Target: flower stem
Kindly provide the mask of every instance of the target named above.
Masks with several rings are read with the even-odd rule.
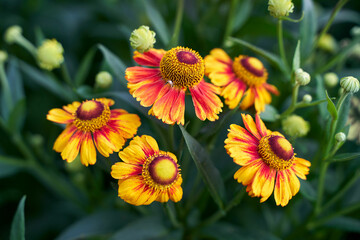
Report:
[[[163,203],[163,205],[164,209],[170,220],[172,224],[175,228],[177,228],[181,227],[181,225],[177,219],[176,220],[176,215],[174,209],[175,208],[170,207],[169,203],[167,202]]]
[[[233,30],[234,23],[234,19],[236,12],[236,7],[238,3],[238,0],[231,0],[231,3],[228,15],[227,23],[225,29],[224,37],[223,40],[223,44],[221,45],[225,46],[225,43],[228,38],[231,34]]]
[[[37,50],[35,46],[25,38],[22,36],[21,36],[16,39],[16,43],[17,43],[23,47],[33,56],[36,61],[37,59]]]
[[[283,112],[280,116],[280,118],[283,118],[291,114],[297,107],[296,105],[297,103],[298,93],[300,84],[299,86],[299,84],[295,84],[294,88],[293,86],[292,96],[292,100],[291,104],[288,109]]]
[[[284,65],[286,70],[289,72],[289,66],[287,62],[284,48],[283,33],[283,28],[282,21],[280,18],[278,21],[278,27],[277,31],[278,35],[278,41],[280,56]]]
[[[2,62],[0,65],[0,80],[2,89],[2,93],[4,97],[5,103],[7,107],[8,111],[11,111],[13,107],[13,103],[12,99],[11,92],[6,74],[5,72],[4,65]]]
[[[176,16],[174,32],[170,41],[168,45],[168,49],[169,49],[178,45],[178,41],[181,28],[182,18],[183,20],[184,4],[184,0],[178,0],[177,12]]]
[[[315,215],[318,215],[321,211],[322,198],[324,193],[325,176],[326,176],[327,169],[329,165],[329,162],[323,162],[322,166],[321,164],[319,179],[317,195],[316,203],[315,204],[315,211],[314,209]]]

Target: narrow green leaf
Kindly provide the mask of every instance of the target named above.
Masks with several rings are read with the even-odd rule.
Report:
[[[338,154],[334,156],[334,157],[329,160],[331,162],[339,162],[352,160],[358,158],[360,158],[360,153],[344,153],[342,154]]]
[[[311,51],[312,51],[316,33],[317,26],[316,25],[317,21],[316,20],[315,10],[314,5],[312,0],[303,0],[302,3],[302,10],[304,13],[304,17],[300,24],[300,35],[302,59],[307,59],[310,55]]]
[[[257,47],[254,45],[243,40],[236,38],[230,37],[229,40],[234,42],[251,50],[257,54],[263,57],[273,65],[279,69],[284,73],[288,73],[287,72],[285,68],[282,63],[281,59],[276,55],[258,47]]]
[[[343,130],[348,119],[350,109],[350,105],[351,95],[348,95],[344,100],[338,112],[338,118],[335,133],[339,132]]]
[[[278,120],[279,116],[279,114],[276,108],[275,108],[271,105],[266,105],[265,107],[265,111],[261,113],[260,114],[261,119],[265,121],[272,122]]]
[[[23,196],[22,199],[21,199],[16,212],[13,219],[11,227],[10,236],[10,240],[25,240],[25,223],[24,208],[25,204],[26,196]]]
[[[179,125],[181,131],[183,135],[189,151],[210,193],[218,205],[220,209],[223,209],[223,199],[225,195],[225,189],[223,181],[219,172],[217,168],[213,164],[208,155],[208,154],[198,141],[191,136],[185,129],[183,126]]]
[[[343,230],[347,231],[360,233],[360,220],[348,217],[338,217],[329,221],[325,224],[324,225],[329,227]]]
[[[328,104],[327,105],[327,109],[330,114],[334,120],[337,120],[338,116],[338,113],[334,104],[328,95],[327,91],[325,91]]]
[[[307,199],[312,202],[315,202],[316,200],[316,192],[310,183],[311,182],[305,181],[300,179],[301,185],[300,189],[300,193]]]
[[[93,47],[89,49],[85,56],[82,60],[77,72],[75,76],[75,85],[78,86],[79,86],[85,82],[83,81],[85,81],[90,69],[91,69],[91,65],[96,52],[97,48]]]
[[[251,15],[253,5],[253,1],[251,0],[243,0],[238,5],[236,10],[236,14],[233,21],[233,32],[235,32],[237,31],[243,26],[246,21]]]
[[[300,65],[301,61],[300,49],[301,47],[301,41],[299,40],[296,47],[294,55],[293,60],[292,70],[294,71],[298,69],[299,67],[300,69],[301,63]]]
[[[109,65],[114,74],[117,78],[121,80],[121,84],[126,87],[127,84],[124,77],[125,75],[126,66],[117,56],[104,46],[100,44],[98,46],[99,50],[100,49],[104,56],[106,61]]]
[[[23,126],[24,120],[25,122],[26,107],[26,103],[25,98],[23,98],[16,103],[13,109],[10,114],[7,124],[8,128],[12,134],[13,133],[20,132]]]
[[[37,46],[40,46],[43,42],[45,39],[44,33],[43,32],[40,27],[37,26],[35,29],[35,41]]]
[[[133,240],[154,239],[166,235],[167,231],[168,231],[162,222],[160,217],[151,216],[149,217],[141,218],[124,226],[121,230],[117,231],[110,239],[111,240],[119,240],[117,239],[126,240]]]
[[[154,27],[158,36],[159,36],[164,45],[167,46],[169,42],[170,38],[170,35],[165,21],[157,9],[152,5],[152,1],[147,0],[143,0],[143,4],[145,7],[146,13],[150,21]]]
[[[18,172],[19,170],[19,168],[18,167],[7,164],[5,164],[0,161],[0,179],[3,178],[10,176]]]
[[[23,78],[22,80],[21,74],[19,70],[19,65],[17,59],[12,57],[9,61],[8,64],[7,71],[7,75],[8,79],[12,79],[9,82],[9,84],[11,91],[13,99],[13,102],[16,102],[24,97]]]

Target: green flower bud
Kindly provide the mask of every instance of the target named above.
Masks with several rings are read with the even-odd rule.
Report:
[[[99,72],[96,76],[95,83],[95,87],[98,88],[102,88],[104,89],[110,87],[112,83],[113,79],[110,73],[109,73],[105,71],[101,71],[103,72]]]
[[[39,66],[42,68],[50,71],[56,68],[60,67],[60,66],[63,62],[64,61],[63,52],[64,51],[62,45],[54,39],[50,40],[48,39],[43,42],[43,43],[37,50],[37,54]]]
[[[319,39],[318,46],[319,48],[325,51],[330,52],[332,53],[336,51],[338,47],[337,44],[336,40],[329,34],[325,34]]]
[[[155,32],[150,30],[148,26],[143,25],[137,29],[136,29],[131,33],[130,40],[131,47],[142,53],[147,51],[152,48],[156,41],[155,37],[156,33]]]
[[[350,30],[352,31],[350,31],[352,36],[355,37],[360,36],[360,27],[359,26],[355,26]]]
[[[4,39],[6,43],[11,44],[15,43],[21,36],[22,38],[22,28],[20,26],[16,25],[9,27],[6,31],[4,35]]]
[[[342,132],[340,132],[335,135],[335,140],[338,142],[344,142],[346,139],[346,135]]]
[[[312,96],[308,94],[305,94],[303,97],[303,102],[308,103],[310,103],[312,100]]]
[[[354,93],[358,92],[360,87],[360,83],[359,83],[358,79],[351,76],[347,76],[349,77],[344,77],[340,80],[340,84],[342,88],[343,88],[345,92]]]
[[[0,64],[4,63],[7,59],[8,57],[7,53],[5,51],[1,51],[0,49]]]
[[[324,74],[324,77],[325,85],[330,88],[334,87],[338,84],[339,80],[337,74],[332,72],[331,72]]]
[[[276,18],[287,16],[291,13],[293,12],[294,5],[291,0],[269,0],[268,5],[268,10],[270,13],[270,15]]]
[[[310,130],[310,126],[308,122],[303,119],[302,117],[295,115],[291,115],[282,121],[282,128],[286,134],[292,137],[302,137],[306,135],[309,131]]]
[[[298,83],[300,85],[304,86],[308,84],[310,82],[311,78],[309,74],[301,69],[302,68],[300,68],[295,71],[295,79],[296,83]]]

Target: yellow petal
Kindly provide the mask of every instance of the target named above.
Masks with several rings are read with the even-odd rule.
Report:
[[[69,124],[65,129],[59,136],[56,140],[54,144],[53,149],[57,152],[62,152],[67,144],[70,138],[76,130],[77,129],[73,124]]]
[[[73,122],[74,118],[73,115],[68,112],[63,110],[64,109],[55,108],[57,109],[51,109],[47,115],[47,120],[49,120],[58,123],[63,124],[67,124]]]
[[[139,175],[142,173],[142,166],[130,164],[123,162],[118,162],[111,166],[111,176],[116,179],[124,179],[130,177],[130,176]]]
[[[81,144],[80,153],[80,159],[82,164],[86,166],[90,165],[94,165],[96,161],[96,150],[93,142],[92,137],[90,132],[89,132],[85,134]]]
[[[62,158],[68,162],[72,162],[77,156],[79,152],[80,146],[84,133],[80,131],[77,131],[70,139],[68,143],[64,149],[61,154]]]

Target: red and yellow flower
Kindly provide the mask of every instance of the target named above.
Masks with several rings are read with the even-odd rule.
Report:
[[[286,206],[289,201],[300,189],[300,182],[298,178],[305,179],[309,172],[310,162],[304,159],[296,157],[291,144],[282,134],[268,130],[258,115],[256,115],[256,123],[251,116],[242,114],[243,121],[246,129],[235,124],[230,125],[228,137],[225,141],[225,148],[236,164],[242,166],[234,175],[235,179],[247,187],[246,189],[250,196],[255,197],[261,197],[260,203],[266,201],[274,191],[275,200],[277,205]]]
[[[181,200],[183,193],[181,186],[182,180],[179,167],[176,156],[172,153],[159,150],[158,143],[150,136],[144,135],[140,137],[136,136],[125,149],[119,152],[119,157],[124,161],[115,163],[112,167],[111,174],[113,178],[118,179],[118,196],[128,203],[135,205],[148,205],[155,201],[166,202],[170,199],[175,202],[177,202]]]
[[[114,100],[103,98],[92,100],[86,100],[81,103],[76,101],[66,106],[63,106],[63,109],[56,108],[49,111],[47,119],[54,122],[62,124],[66,124],[66,128],[59,136],[55,142],[53,148],[56,151],[61,153],[62,158],[68,162],[72,162],[77,156],[80,150],[80,159],[83,165],[87,166],[95,164],[96,160],[96,150],[105,157],[109,157],[109,154],[119,151],[125,143],[126,139],[132,138],[136,133],[138,128],[141,124],[140,119],[136,114],[130,114],[126,111],[121,109],[116,109],[110,110],[110,106],[114,104]]]
[[[148,52],[142,53],[135,51],[134,56],[134,60],[139,64],[146,67],[135,66],[127,68],[125,78],[127,79],[129,91],[140,103],[144,107],[152,107],[148,113],[154,115],[167,124],[184,124],[185,100],[185,95],[187,88],[190,91],[195,109],[196,115],[199,119],[203,120],[207,119],[211,121],[216,121],[223,105],[220,99],[216,94],[219,93],[219,89],[212,84],[205,82],[203,78],[204,74],[204,62],[201,56],[195,51],[191,49],[182,47],[177,47],[167,51],[163,50],[151,49]]]
[[[265,105],[271,103],[272,98],[269,92],[278,95],[279,93],[276,87],[267,83],[268,73],[259,59],[243,55],[240,55],[233,60],[221,49],[212,49],[209,55],[205,57],[205,73],[211,80],[214,85],[221,87],[221,94],[224,98],[226,103],[230,109],[234,109],[238,105],[245,93],[244,98],[239,107],[243,110],[247,109],[253,105],[255,105],[256,112],[263,112],[265,109]]]

